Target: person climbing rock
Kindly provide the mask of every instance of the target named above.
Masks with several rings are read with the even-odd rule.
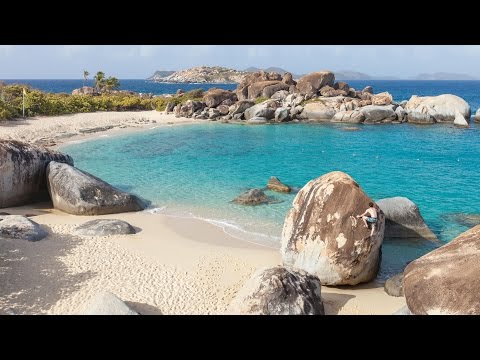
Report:
[[[368,224],[372,224],[371,232],[370,236],[373,236],[375,229],[377,221],[378,217],[377,219],[378,214],[373,202],[371,202],[367,205],[369,206],[365,211],[363,214],[356,216],[358,218],[362,218],[365,228],[368,228]]]

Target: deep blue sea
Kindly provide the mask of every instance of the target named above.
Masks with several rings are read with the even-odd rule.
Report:
[[[416,203],[427,223],[444,244],[468,228],[444,216],[453,213],[480,213],[480,178],[477,173],[480,166],[480,124],[471,123],[470,129],[461,129],[448,125],[417,126],[408,124],[396,125],[360,125],[360,131],[344,131],[344,124],[292,124],[277,126],[247,126],[204,122],[185,126],[166,127],[114,137],[106,136],[90,141],[66,145],[61,149],[74,157],[76,165],[123,189],[153,201],[152,218],[156,212],[180,216],[201,218],[223,227],[225,231],[239,238],[278,248],[284,218],[296,194],[267,193],[284,202],[254,207],[239,206],[229,202],[247,188],[264,187],[270,176],[275,175],[288,184],[300,188],[312,179],[334,170],[341,170],[351,175],[374,200],[395,196],[406,196]],[[469,102],[473,113],[480,105],[480,81],[350,81],[351,86],[358,88],[373,84],[375,92],[389,91],[397,102],[414,95],[433,95],[452,92]],[[406,263],[430,251],[435,246],[421,242],[399,242],[385,241],[383,251],[380,279],[401,271]],[[137,80],[124,80],[124,88],[140,92],[173,93],[179,88],[188,89],[197,88],[201,85],[159,84]],[[49,91],[68,91],[81,85],[81,81],[21,80],[38,88]],[[206,84],[204,88],[215,86]]]

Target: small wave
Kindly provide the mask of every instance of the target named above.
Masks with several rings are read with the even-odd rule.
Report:
[[[150,214],[156,214],[163,213],[167,208],[167,206],[163,206],[161,207],[148,208],[143,211]]]
[[[163,206],[161,207],[157,207],[144,210],[144,212],[151,214],[161,214],[167,216],[176,218],[201,220],[213,225],[222,229],[224,233],[239,240],[248,242],[253,244],[275,249],[279,248],[278,244],[280,243],[280,237],[249,231],[230,221],[201,217],[191,213],[185,214],[166,212],[168,206]]]

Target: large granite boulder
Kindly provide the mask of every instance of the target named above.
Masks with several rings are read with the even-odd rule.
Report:
[[[147,206],[146,202],[133,195],[124,192],[114,187],[100,179],[86,172],[75,168],[69,165],[51,161],[47,168],[47,174],[48,188],[53,204],[55,208],[68,213],[76,215],[96,215],[138,211],[142,210]]]
[[[284,91],[288,90],[290,86],[282,82],[279,82],[279,83],[271,85],[264,87],[262,92],[262,96],[267,98],[271,98],[273,94],[277,93],[276,92],[284,90]]]
[[[449,122],[453,123],[457,117],[457,123],[459,123],[462,116],[467,123],[468,123],[471,113],[470,107],[466,101],[455,95],[447,94],[436,96],[432,96],[420,97],[415,95],[410,98],[405,107],[407,114],[408,122],[424,124],[429,124],[439,122]]]
[[[184,104],[177,105],[175,112],[176,117],[186,117],[188,118],[193,116],[195,112],[200,111],[202,111],[206,106],[205,102],[191,100],[187,100]]]
[[[293,75],[289,72],[285,72],[282,79],[282,82],[288,85],[296,85],[297,82],[294,80],[293,79]]]
[[[308,74],[300,78],[297,82],[296,87],[299,92],[306,94],[314,94],[318,92],[322,87],[327,86],[333,86],[335,81],[335,77],[332,71],[321,71],[320,72],[316,72]]]
[[[362,282],[368,282],[375,278],[380,264],[380,250],[383,240],[385,221],[382,211],[378,207],[378,221],[374,229],[365,228],[362,220],[356,217],[364,212],[372,201],[356,182],[348,175],[338,170],[324,175],[307,183],[299,192],[293,202],[293,207],[286,216],[283,228],[281,246],[281,252],[284,265],[302,269],[319,277],[323,285],[355,285]]]
[[[0,218],[0,239],[21,239],[29,241],[38,241],[46,237],[49,234],[37,223],[24,216],[18,215],[2,215]]]
[[[365,116],[362,111],[356,110],[351,110],[347,111],[342,111],[335,113],[335,114],[331,120],[333,122],[357,123],[361,123],[365,120]]]
[[[101,236],[120,235],[135,234],[136,232],[132,225],[122,220],[114,219],[96,219],[87,222],[83,224],[76,227],[74,231],[75,234],[85,236]]]
[[[403,284],[403,280],[404,276],[403,273],[399,273],[388,279],[386,281],[384,285],[384,290],[388,295],[396,297],[400,297],[404,296]]]
[[[407,114],[403,107],[401,106],[397,106],[397,109],[396,107],[395,112],[397,119],[398,122],[406,122],[407,120]]]
[[[268,120],[274,119],[275,115],[275,111],[278,106],[275,100],[268,100],[248,108],[244,112],[244,116],[247,121],[254,117],[262,117]]]
[[[302,114],[303,118],[313,121],[328,122],[333,118],[337,111],[332,107],[328,105],[323,102],[317,101],[319,102],[312,102],[305,104]]]
[[[277,122],[286,122],[290,120],[290,109],[285,107],[280,107],[276,109],[274,114],[276,123]]]
[[[283,90],[286,86],[288,90],[288,85],[282,83],[279,81],[260,81],[262,82],[258,82],[251,84],[248,88],[248,99],[254,99],[258,97],[263,96],[263,92],[265,88],[274,86],[275,85],[280,85],[280,89],[279,87],[278,90]],[[270,97],[276,90],[271,93],[269,97]]]
[[[247,100],[242,100],[230,106],[229,110],[229,114],[233,116],[237,114],[241,114],[242,113],[247,109],[255,105],[255,102]]]
[[[245,76],[242,80],[237,87],[236,92],[238,100],[245,100],[253,97],[249,97],[249,88],[252,84],[269,81],[278,83],[282,80],[282,76],[278,73],[272,72],[258,71],[260,72],[251,73]],[[257,95],[253,98],[260,96],[261,93],[266,85],[261,85],[252,90],[252,95],[254,91]],[[268,84],[272,85],[273,83]]]
[[[344,91],[348,94],[349,93],[351,88],[350,87],[348,83],[341,81],[334,83],[333,88],[336,90],[340,90]]]
[[[214,88],[209,90],[205,93],[203,97],[203,101],[206,105],[208,107],[216,107],[226,100],[237,101],[237,95],[233,92],[226,90]]]
[[[266,187],[271,190],[273,191],[282,192],[287,192],[285,193],[291,192],[291,188],[287,185],[281,182],[277,177],[273,176],[271,176],[268,182]]]
[[[303,271],[297,271],[279,266],[271,268],[264,268],[257,270],[238,293],[230,305],[227,313],[234,314],[267,315],[324,315],[324,308],[321,296],[321,284],[318,278]]]
[[[233,200],[231,201],[233,202],[242,205],[257,205],[269,203],[269,199],[261,189],[250,189],[245,192],[241,194]]]
[[[405,268],[403,285],[407,305],[412,314],[425,314],[480,315],[480,225],[461,234],[452,241],[412,262]]]
[[[48,194],[45,174],[47,165],[51,161],[63,162],[68,164],[73,165],[73,159],[69,156],[56,151],[47,149],[43,147],[12,140],[0,140],[0,208],[10,207],[23,205],[34,202],[48,200]]]
[[[377,201],[377,204],[383,212],[385,216],[385,230],[384,237],[390,239],[406,239],[427,240],[436,241],[438,240],[435,234],[429,229],[420,213],[418,206],[409,199],[405,197],[394,197],[382,199]]]
[[[372,96],[371,101],[372,101],[372,105],[389,105],[392,103],[393,99],[391,94],[387,92],[383,92]]]
[[[361,111],[365,117],[364,123],[369,124],[387,122],[391,122],[397,120],[396,114],[391,105],[384,106],[372,105],[368,105],[361,108]]]
[[[79,315],[139,315],[138,313],[128,307],[122,300],[112,293],[107,291],[101,291],[90,300],[79,313]]]

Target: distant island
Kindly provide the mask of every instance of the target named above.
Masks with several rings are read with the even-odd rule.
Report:
[[[240,83],[244,76],[250,73],[254,73],[260,71],[264,71],[268,73],[273,72],[283,75],[289,71],[279,67],[257,68],[259,67],[249,67],[241,71],[229,68],[214,66],[216,67],[201,66],[177,71],[169,70],[157,71],[145,80],[168,83],[212,83],[233,84]],[[407,78],[403,78],[391,76],[375,76],[360,72],[348,70],[343,70],[339,71],[335,71],[335,78],[342,81],[349,80],[445,80],[477,80],[478,78],[467,74],[449,73],[445,72],[429,73],[422,73],[416,76]],[[297,80],[306,74],[300,74],[292,73],[293,79]]]
[[[436,73],[424,73],[420,74],[413,78],[415,80],[477,80],[478,78],[472,76],[467,74],[450,73],[444,72],[438,72]]]
[[[151,80],[156,82],[175,83],[212,83],[233,84],[240,83],[243,78],[249,72],[235,70],[233,69],[217,66],[214,67],[202,66],[200,67],[195,67],[178,71],[156,71],[155,74],[148,78],[147,80]]]

